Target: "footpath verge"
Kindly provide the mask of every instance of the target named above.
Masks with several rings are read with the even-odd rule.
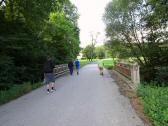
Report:
[[[115,79],[116,83],[118,84],[120,93],[125,96],[128,97],[132,106],[135,110],[137,114],[141,119],[147,126],[153,126],[153,124],[149,117],[144,113],[144,106],[142,101],[137,95],[136,91],[132,88],[131,87],[128,83],[128,81],[124,81],[127,79],[123,79],[123,75],[122,77],[113,70],[109,70],[109,74],[110,73],[112,78]]]

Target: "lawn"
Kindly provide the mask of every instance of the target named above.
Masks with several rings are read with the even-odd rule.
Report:
[[[98,59],[93,59],[93,61],[85,60],[80,60],[80,62],[81,68],[88,64],[92,62],[96,62],[97,60]]]
[[[101,66],[102,68],[102,66],[108,69],[109,69],[113,68],[115,64],[117,61],[117,59],[109,58],[107,59],[103,59],[99,61],[99,66]]]

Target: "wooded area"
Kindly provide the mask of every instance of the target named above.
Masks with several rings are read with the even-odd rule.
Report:
[[[59,64],[67,62],[69,60],[76,58],[80,50],[79,45],[79,29],[77,24],[77,20],[79,16],[76,7],[68,0],[0,0],[0,87],[6,86],[12,84],[21,84],[28,81],[33,83],[41,80],[43,76],[43,65],[47,55],[50,55],[54,60],[55,64]]]

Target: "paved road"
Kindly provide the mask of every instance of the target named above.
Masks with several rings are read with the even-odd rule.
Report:
[[[130,104],[129,100],[125,97],[120,94],[117,86],[115,82],[110,76],[106,70],[103,77],[99,75],[99,72],[96,64],[90,64],[83,68],[80,72],[80,76],[74,75],[72,76],[68,75],[57,79],[56,82],[57,91],[50,94],[47,94],[44,87],[34,91],[18,99],[11,102],[0,107],[0,126],[144,126],[143,122],[138,118]]]

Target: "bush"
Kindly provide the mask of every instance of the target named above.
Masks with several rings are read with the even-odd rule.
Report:
[[[164,87],[150,86],[152,85],[156,85],[154,84],[144,84],[146,85],[141,85],[138,90],[139,97],[140,96],[141,96],[144,102],[144,107],[145,111],[153,121],[155,125],[156,126],[168,126],[168,87]]]
[[[0,56],[0,83],[12,83],[14,79],[14,65],[13,61],[11,57],[4,56]]]
[[[0,90],[4,90],[4,89],[8,88],[9,84],[13,83],[13,82],[15,78],[15,67],[13,61],[11,57],[4,56],[0,56]]]
[[[168,67],[160,67],[162,68],[158,68],[156,74],[155,81],[159,83],[167,84],[168,86]]]
[[[154,80],[156,75],[156,69],[155,71],[154,67],[146,66],[140,66],[140,71],[141,81],[149,82],[150,85],[151,80]]]
[[[43,66],[44,58],[41,58],[39,57],[36,59],[32,57],[31,58],[33,59],[29,60],[25,57],[25,59],[21,57],[22,61],[17,62],[13,60],[15,59],[8,56],[0,56],[0,90],[4,90],[8,89],[8,87],[12,84],[16,84],[14,83],[21,84],[29,81],[33,83],[37,83],[37,82],[41,81],[41,80],[43,76]]]

